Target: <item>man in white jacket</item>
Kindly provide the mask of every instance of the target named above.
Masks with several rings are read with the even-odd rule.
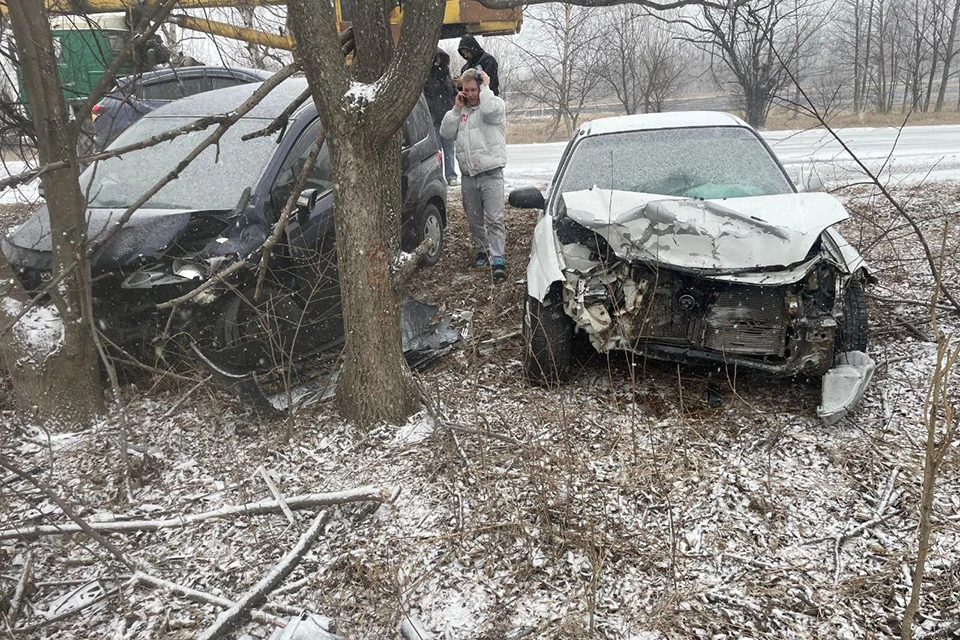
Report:
[[[455,150],[462,177],[461,187],[463,204],[477,253],[476,266],[491,265],[493,278],[500,279],[506,278],[505,263],[504,187],[503,168],[506,163],[506,147],[505,136],[506,116],[505,103],[489,89],[490,79],[482,70],[469,69],[461,75],[462,90],[456,95],[454,108],[447,112],[442,121],[440,129],[441,137],[456,141]]]

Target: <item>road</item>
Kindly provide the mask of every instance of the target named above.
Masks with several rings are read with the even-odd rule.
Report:
[[[881,171],[882,178],[892,184],[915,184],[922,181],[960,180],[960,125],[906,127],[901,131],[895,128],[850,128],[839,130],[839,135],[855,154],[874,172]],[[823,130],[773,131],[761,133],[794,179],[804,165],[813,165],[826,183],[833,186],[862,180],[864,175],[841,146]],[[532,184],[543,187],[551,180],[566,143],[545,144],[508,145],[505,177],[509,185]]]

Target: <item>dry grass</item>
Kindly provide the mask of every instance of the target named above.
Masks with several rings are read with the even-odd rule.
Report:
[[[862,114],[846,111],[835,113],[828,120],[830,125],[837,128],[856,127],[898,127],[903,125],[905,120],[912,126],[933,125],[960,124],[960,112],[948,107],[948,110],[938,113],[928,113],[914,112],[908,117],[898,109],[888,115],[870,112]],[[562,125],[554,131],[551,118],[518,118],[508,119],[506,134],[508,144],[526,144],[564,142],[570,138]],[[770,112],[764,130],[800,130],[818,127],[819,123],[814,118],[783,107],[775,107]],[[624,114],[611,112],[591,114],[581,119],[580,124],[596,119],[616,116]],[[729,110],[734,115],[743,118],[745,114],[738,110]]]
[[[883,114],[869,112],[864,114],[848,111],[844,111],[831,115],[827,122],[833,127],[900,127],[906,119],[908,125],[931,125],[960,124],[960,113],[949,107],[947,111],[936,113],[914,112],[908,116],[897,109],[893,113]],[[803,129],[820,126],[815,119],[805,114],[799,114],[791,109],[778,107],[771,110],[764,128],[768,130],[784,130]],[[742,113],[733,112],[742,117]]]

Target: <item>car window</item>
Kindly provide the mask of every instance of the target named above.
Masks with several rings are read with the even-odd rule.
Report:
[[[626,132],[589,137],[582,140],[574,148],[561,178],[559,191],[563,193],[598,187],[606,189],[697,198],[729,198],[791,193],[793,189],[780,167],[760,139],[751,130],[741,127],[700,127]]]
[[[272,191],[273,198],[277,207],[281,208],[285,205],[300,174],[307,161],[309,155],[316,147],[316,136],[320,129],[320,124],[318,119],[305,130],[291,150],[281,169]],[[325,141],[305,184],[304,189],[319,189],[322,193],[333,189],[332,171],[327,144]]]
[[[249,83],[250,81],[244,76],[236,75],[238,76],[211,75],[213,76],[209,76],[212,90],[227,88]]]
[[[186,96],[197,94],[202,92],[202,77],[173,77],[156,82],[145,82],[142,87],[142,99],[151,100],[170,101],[179,99]]]
[[[409,117],[407,119],[404,126],[404,146],[411,146],[434,134],[431,116],[422,101],[418,101]]]
[[[275,137],[263,135],[244,142],[242,136],[262,129],[270,123],[269,119],[243,118],[228,129],[218,144],[207,148],[172,181],[151,198],[143,207],[157,209],[230,210],[238,204],[245,187],[255,188],[276,151]],[[93,164],[82,176],[81,185],[91,207],[127,208],[168,174],[210,134],[212,130],[201,130],[182,135],[165,142]],[[134,144],[196,121],[191,117],[148,117],[140,120],[118,137],[111,147]]]

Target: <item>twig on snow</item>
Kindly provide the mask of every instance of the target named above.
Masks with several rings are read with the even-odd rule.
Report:
[[[292,512],[287,504],[285,500],[273,481],[270,477],[265,468],[261,465],[257,470],[267,486],[269,490],[278,504],[291,525],[295,524],[295,519]]]
[[[231,607],[235,606],[235,602],[229,599],[188,587],[138,571],[133,576],[133,581],[182,595],[191,601],[207,604],[211,604],[229,609]],[[283,627],[284,623],[281,618],[253,608],[249,613],[252,619],[256,621]]]
[[[78,516],[74,510],[69,506],[63,498],[47,485],[37,480],[33,475],[25,473],[0,455],[0,466],[24,479],[42,492],[62,510],[75,524],[65,526],[71,528],[73,533],[80,532],[86,533],[105,549],[117,560],[132,571],[136,571],[139,567],[122,553],[117,547],[94,528],[95,525],[88,523]],[[14,538],[19,537],[15,534],[7,538]],[[59,529],[55,525],[53,529]]]
[[[46,535],[62,535],[83,532],[102,538],[101,533],[123,533],[145,531],[153,531],[166,528],[178,528],[209,519],[247,515],[258,515],[281,512],[282,508],[277,500],[263,500],[238,506],[228,506],[212,511],[158,520],[139,520],[89,523],[78,524],[44,525],[21,528],[13,528],[0,531],[0,539],[31,539]],[[296,510],[367,501],[382,502],[388,500],[391,494],[390,490],[371,486],[337,492],[304,494],[286,499],[286,504],[292,510]]]
[[[24,560],[23,570],[15,588],[13,596],[10,602],[10,606],[7,618],[7,623],[8,627],[12,632],[23,600],[27,585],[31,577],[33,562],[33,554],[27,549]]]
[[[291,551],[283,557],[277,565],[243,595],[232,607],[220,614],[214,624],[199,636],[199,640],[215,640],[221,637],[237,624],[242,618],[246,616],[251,608],[261,601],[291,572],[320,536],[330,517],[328,511],[321,511]]]

